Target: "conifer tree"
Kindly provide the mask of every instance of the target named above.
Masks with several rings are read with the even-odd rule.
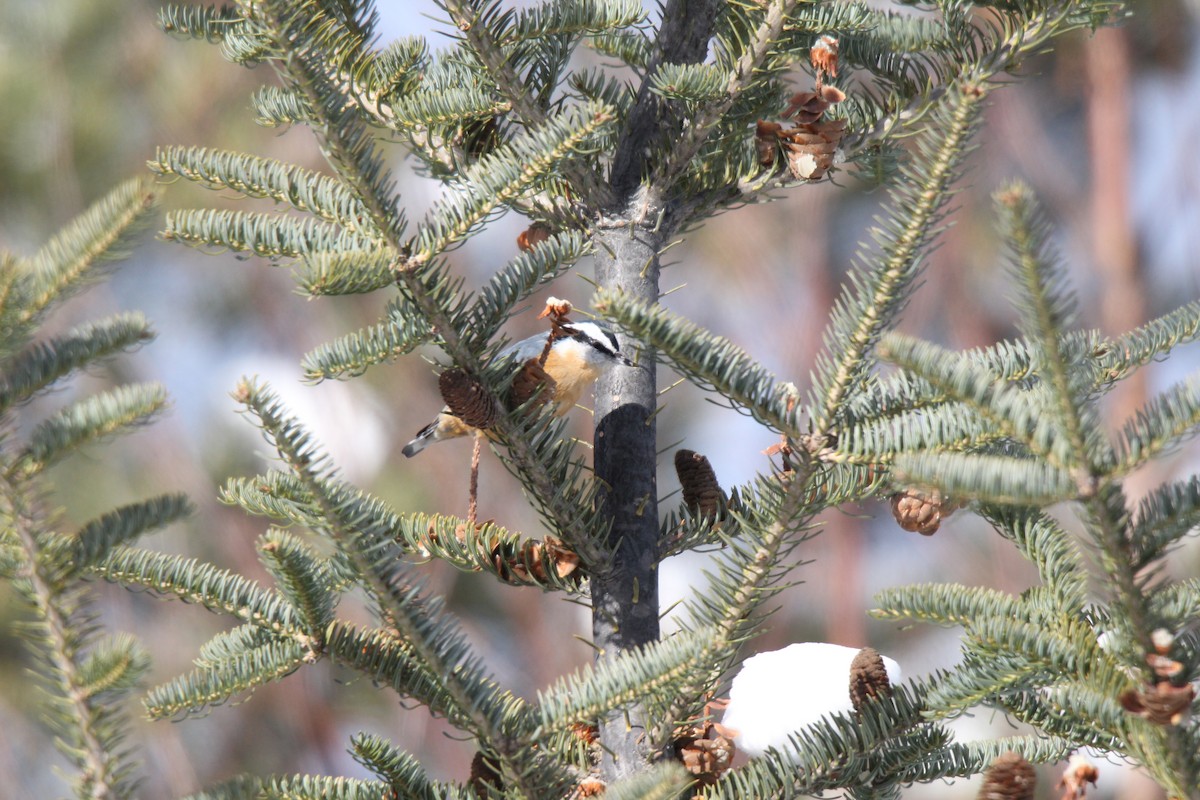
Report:
[[[20,631],[32,657],[29,675],[42,691],[44,718],[75,773],[69,778],[77,798],[130,797],[135,781],[134,746],[126,743],[126,713],[120,703],[143,676],[150,662],[147,650],[129,633],[104,633],[92,613],[84,580],[95,566],[146,532],[165,526],[187,514],[191,507],[183,495],[168,494],[120,506],[85,523],[77,531],[63,532],[61,514],[47,504],[49,468],[87,445],[131,430],[153,418],[166,405],[165,391],[158,384],[132,384],[83,397],[31,424],[27,406],[91,367],[154,338],[147,320],[139,313],[121,313],[51,336],[40,330],[48,313],[102,274],[105,263],[121,256],[133,233],[147,222],[157,194],[143,178],[121,185],[62,230],[30,258],[0,252],[0,576],[12,583],[29,611]]]
[[[991,782],[1023,782],[1027,763],[1059,761],[1083,745],[1134,759],[1173,797],[1200,794],[1200,741],[1186,717],[1198,668],[1192,618],[1200,586],[1161,578],[1162,557],[1197,521],[1195,481],[1165,485],[1137,509],[1127,508],[1121,480],[1193,431],[1200,409],[1194,381],[1163,394],[1113,438],[1100,426],[1097,400],[1130,372],[1198,335],[1200,308],[1193,304],[1114,340],[1073,329],[1074,306],[1032,197],[1018,184],[998,194],[1023,321],[1020,339],[960,354],[890,332],[917,282],[987,99],[1023,61],[1065,34],[1114,21],[1121,5],[1107,2],[933,2],[902,13],[856,3],[666,1],[657,16],[626,0],[549,0],[517,12],[497,2],[446,0],[439,5],[456,37],[437,52],[421,37],[378,43],[371,4],[349,0],[250,0],[223,6],[169,5],[160,16],[165,31],[217,44],[237,64],[270,64],[278,79],[253,97],[261,123],[311,127],[330,166],[325,173],[210,147],[162,147],[150,164],[156,174],[278,202],[281,213],[196,209],[169,213],[164,238],[288,262],[310,296],[387,292],[385,317],[308,353],[303,366],[309,380],[347,379],[432,344],[488,413],[477,420],[523,487],[545,530],[517,531],[472,519],[398,511],[351,484],[265,384],[245,379],[234,394],[280,456],[280,468],[227,483],[223,499],[291,527],[268,529],[257,546],[271,589],[211,564],[122,546],[87,565],[94,575],[201,604],[238,622],[202,648],[196,669],[150,692],[145,705],[154,718],[202,710],[322,659],[334,659],[445,718],[479,745],[472,780],[440,784],[412,756],[377,736],[356,736],[350,748],[377,777],[247,776],[213,788],[202,797],[581,797],[777,797],[842,789],[857,797],[896,796],[903,785],[988,772]],[[922,585],[886,591],[876,614],[963,627],[965,660],[955,670],[862,693],[857,708],[796,731],[790,744],[730,771],[706,707],[790,575],[786,556],[812,535],[814,516],[844,502],[894,494],[903,522],[928,529],[953,502],[980,513],[1037,568],[1042,584],[1016,598],[981,586]],[[810,379],[779,380],[742,350],[658,305],[660,257],[668,245],[715,213],[822,181],[830,171],[867,171],[889,164],[886,209],[856,258]],[[410,562],[429,556],[509,582],[585,597],[592,607],[597,662],[527,701],[500,687],[440,599],[422,586]],[[513,401],[514,366],[495,356],[506,343],[500,328],[522,301],[587,258],[594,264],[593,310],[614,326],[636,364],[600,378],[593,471],[548,410]],[[679,507],[659,512],[656,488],[656,363],[664,363],[781,435],[774,460],[756,480],[725,493],[700,454],[675,454],[685,493]],[[727,556],[690,604],[684,631],[660,636],[655,567],[668,555],[718,544]],[[527,248],[477,288],[455,276],[447,254],[500,213],[528,217]],[[387,164],[402,151],[446,186],[441,201],[418,223],[406,218]],[[1035,730],[999,740],[955,742],[943,721],[980,705],[999,709]],[[1044,507],[1072,501],[1098,555],[1091,595],[1085,554]],[[339,617],[338,602],[350,591],[364,594],[376,617],[370,626]],[[578,49],[590,48],[621,68],[582,66]]]

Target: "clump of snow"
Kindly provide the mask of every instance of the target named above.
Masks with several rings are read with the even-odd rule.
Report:
[[[779,650],[761,653],[745,660],[731,687],[729,701],[722,720],[724,726],[736,731],[735,741],[738,750],[751,756],[760,756],[771,746],[784,751],[789,749],[789,736],[827,715],[853,712],[849,690],[851,662],[860,650],[827,643],[796,643]],[[891,684],[895,685],[901,681],[901,668],[892,658],[882,657]]]

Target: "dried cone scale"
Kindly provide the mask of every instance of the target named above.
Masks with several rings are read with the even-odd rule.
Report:
[[[523,405],[536,397],[536,405],[541,405],[551,400],[554,394],[554,380],[545,370],[539,358],[532,358],[524,364],[522,368],[514,378],[509,391],[509,398],[510,404],[514,409]]]
[[[1033,800],[1036,781],[1036,774],[1033,766],[1021,755],[1012,751],[1000,755],[993,761],[984,774],[983,783],[977,798],[981,800]]]
[[[709,720],[698,724],[683,726],[675,731],[675,736],[672,742],[676,756],[688,772],[695,776],[699,785],[711,785],[731,766],[736,750],[734,741]]]
[[[685,449],[677,450],[674,457],[675,468],[682,490],[684,505],[694,514],[701,517],[719,517],[723,504],[723,495],[715,474],[707,458],[701,454]]]
[[[884,661],[878,651],[873,648],[867,647],[860,650],[851,662],[849,692],[852,704],[856,712],[860,713],[865,705],[870,700],[890,695],[892,690]]]
[[[891,496],[891,508],[896,521],[904,530],[928,536],[936,532],[943,517],[949,515],[949,508],[940,492],[936,490],[926,491],[910,488]]]
[[[439,377],[439,388],[443,399],[452,414],[471,427],[487,430],[493,426],[497,418],[498,410],[494,401],[482,384],[463,370],[458,368],[451,368],[444,371]]]
[[[482,751],[477,751],[471,763],[468,784],[474,794],[479,797],[488,797],[488,788],[502,790],[503,786],[500,774],[486,757]]]

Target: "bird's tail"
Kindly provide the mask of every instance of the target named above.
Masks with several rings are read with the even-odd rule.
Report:
[[[429,444],[438,439],[438,421],[434,421],[420,430],[413,439],[406,444],[402,450],[403,455],[410,458],[420,452]]]
[[[435,421],[421,429],[411,441],[401,451],[407,457],[411,457],[422,451],[429,444],[446,439],[456,438],[470,434],[474,429],[469,426],[457,417],[444,410]]]

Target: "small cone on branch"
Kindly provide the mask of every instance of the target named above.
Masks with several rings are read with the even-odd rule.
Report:
[[[512,408],[516,408],[536,398],[536,405],[540,406],[550,401],[554,394],[555,383],[553,379],[545,370],[539,358],[535,357],[528,360],[515,377],[510,387],[509,397]]]
[[[939,529],[941,520],[949,515],[952,509],[937,489],[926,491],[910,488],[891,496],[891,507],[893,515],[898,523],[904,530],[930,536]]]
[[[481,798],[488,796],[487,787],[491,787],[497,790],[503,790],[503,785],[500,774],[487,759],[482,751],[477,751],[471,762],[470,773],[468,784],[472,791]]]
[[[774,165],[777,159],[782,125],[778,123],[763,120],[759,120],[756,125],[755,145],[760,164],[765,167],[770,167]]]
[[[1033,800],[1036,783],[1036,774],[1033,766],[1019,753],[1009,751],[995,758],[984,774],[983,782],[976,800]]]
[[[580,557],[557,538],[549,536],[542,540],[528,540],[515,551],[504,552],[500,547],[493,548],[492,559],[498,575],[502,580],[515,585],[544,584],[548,581],[547,562],[557,578],[561,581],[574,576],[573,581],[581,580],[583,576],[579,571]]]
[[[494,426],[498,413],[498,409],[494,401],[480,381],[458,368],[448,368],[439,377],[439,388],[443,399],[452,414],[472,427],[486,430]]]
[[[820,121],[828,108],[845,100],[846,96],[842,91],[832,86],[821,86],[815,91],[807,91],[795,93],[789,100],[789,104],[783,114],[783,118],[793,118],[796,123],[802,126]]]
[[[1187,714],[1195,697],[1195,688],[1190,683],[1182,686],[1175,686],[1164,679],[1155,685],[1138,690],[1132,688],[1121,694],[1119,701],[1123,708],[1156,724],[1165,726],[1179,724]]]
[[[781,133],[789,171],[797,180],[819,180],[833,166],[838,146],[845,133],[846,120],[828,120],[804,124]]]
[[[683,726],[675,730],[672,743],[676,757],[691,774],[696,776],[698,784],[704,786],[713,784],[731,766],[736,750],[734,742],[720,730],[720,726],[715,724],[709,719],[697,724]]]
[[[529,252],[542,242],[547,240],[551,234],[551,228],[542,222],[535,222],[519,234],[517,240],[517,244],[520,250],[524,252]]]
[[[674,458],[675,469],[682,488],[684,504],[694,514],[701,517],[718,517],[721,513],[723,505],[723,493],[708,459],[704,456],[691,450],[683,449],[676,451]]]
[[[889,696],[892,690],[884,661],[878,651],[873,648],[867,647],[860,650],[851,662],[850,673],[849,693],[852,704],[856,712],[860,713],[867,702],[872,699]]]

